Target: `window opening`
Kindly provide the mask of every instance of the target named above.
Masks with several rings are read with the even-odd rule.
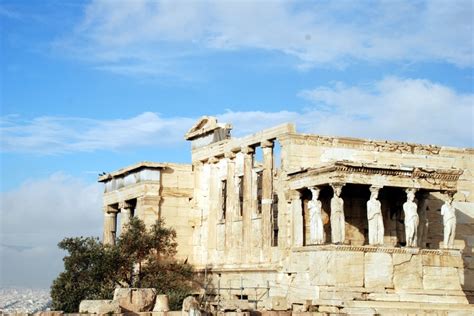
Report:
[[[272,247],[277,247],[278,245],[278,235],[279,231],[278,222],[278,195],[274,193],[273,197],[272,210],[272,243]]]
[[[227,186],[227,182],[226,180],[222,180],[221,183],[221,220],[225,220],[226,218],[226,210]]]
[[[258,171],[257,174],[257,214],[261,214],[262,212],[262,195],[263,177],[263,173],[262,171]]]

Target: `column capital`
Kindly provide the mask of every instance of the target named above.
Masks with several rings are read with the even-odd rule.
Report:
[[[333,183],[329,185],[334,189],[332,190],[338,189],[342,189],[345,185],[347,183]]]
[[[235,153],[235,154],[241,151],[241,147],[237,146],[235,148],[234,146],[231,150],[231,152]]]
[[[443,198],[445,202],[452,202],[453,199],[455,194],[456,194],[456,191],[443,191],[441,192],[443,197]]]
[[[267,140],[265,140],[261,142],[260,146],[263,148],[273,148],[274,144],[273,141]]]
[[[255,151],[255,149],[253,147],[249,146],[242,146],[241,148],[241,152],[244,154],[249,155],[254,153]]]
[[[109,214],[114,214],[118,212],[118,209],[117,208],[112,206],[113,205],[104,205],[103,208],[104,213]]]
[[[194,166],[198,166],[199,167],[206,163],[206,160],[196,160],[198,161],[193,161],[192,163]]]
[[[227,151],[224,155],[224,157],[232,160],[233,159],[237,156],[236,155],[234,152],[230,151],[228,153]]]
[[[417,188],[406,188],[405,191],[407,194],[411,193],[415,194],[418,190]]]
[[[125,209],[129,209],[133,208],[131,204],[125,201],[121,201],[120,203],[119,201],[119,208],[120,210]]]
[[[370,192],[376,192],[380,191],[383,187],[384,186],[377,185],[373,185],[369,188]]]
[[[302,193],[300,191],[296,190],[289,190],[285,192],[285,197],[288,202],[291,202],[292,200],[301,199],[302,195]]]
[[[321,189],[317,186],[313,186],[309,187],[309,189],[311,192],[316,191],[320,191]]]
[[[219,161],[220,160],[215,157],[210,157],[207,162],[210,164],[215,164],[219,162]]]

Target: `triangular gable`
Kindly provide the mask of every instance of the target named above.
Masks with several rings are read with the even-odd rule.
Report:
[[[217,120],[217,118],[210,116],[203,116],[191,127],[185,135],[185,139],[187,140],[191,140],[208,134],[218,128],[230,128],[230,124],[219,124]]]

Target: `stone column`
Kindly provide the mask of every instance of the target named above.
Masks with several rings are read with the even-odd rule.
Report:
[[[226,222],[235,220],[238,216],[237,211],[238,201],[238,197],[236,196],[235,179],[235,159],[236,155],[232,152],[225,153],[225,158],[227,158],[227,172],[226,181],[227,185],[226,192],[227,197],[226,200],[227,203],[226,208],[227,212],[226,217]]]
[[[132,206],[129,204],[125,202],[121,202],[119,206],[121,214],[121,233],[120,231],[121,234],[127,230],[128,225],[130,222],[132,215]]]
[[[224,236],[220,236],[220,232],[219,228],[221,209],[220,211],[219,197],[220,193],[218,189],[220,180],[218,176],[219,174],[217,168],[218,158],[212,157],[206,162],[209,166],[209,180],[208,207],[208,213],[209,211],[208,220],[208,242],[207,246],[210,251],[210,255],[209,260],[212,260],[212,256],[215,255],[215,250],[221,250],[221,243]]]
[[[267,248],[271,247],[271,209],[273,202],[273,141],[263,141],[261,145],[263,153],[263,160],[262,183],[262,231],[263,247]]]
[[[291,202],[291,211],[293,222],[292,228],[293,244],[294,247],[299,247],[303,246],[303,242],[304,238],[303,233],[304,232],[303,227],[304,223],[303,218],[303,212],[301,196],[301,192],[294,190],[295,191],[290,191],[289,198]]]
[[[226,152],[225,157],[227,160],[226,190],[226,206],[225,229],[225,255],[228,261],[234,264],[237,259],[236,250],[236,246],[235,248],[237,238],[241,238],[238,233],[233,231],[233,222],[237,217],[237,206],[238,198],[236,198],[235,181],[235,159],[236,155],[232,152]]]
[[[334,192],[334,196],[331,200],[331,212],[330,216],[331,226],[331,242],[334,244],[343,244],[345,241],[345,225],[344,204],[344,200],[340,197],[342,190],[343,184],[333,184],[332,187]]]
[[[251,147],[242,147],[241,151],[244,155],[244,161],[243,192],[244,196],[243,197],[243,247],[244,251],[242,252],[243,260],[246,260],[247,253],[251,252],[250,251],[251,243],[251,236],[252,232],[251,227],[251,220],[253,212],[252,207],[252,179],[253,157],[254,149]]]
[[[108,207],[107,205],[106,210],[104,213],[103,244],[108,245],[114,245],[115,243],[116,234],[117,222],[116,218],[117,218],[116,214],[118,214],[114,211],[111,211],[109,205]]]

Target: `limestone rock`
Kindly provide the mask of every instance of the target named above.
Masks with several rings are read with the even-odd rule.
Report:
[[[284,311],[288,310],[288,305],[287,298],[282,296],[272,296],[264,301],[264,305],[265,309],[269,310],[280,311]]]
[[[423,267],[423,285],[424,289],[433,289],[456,290],[461,290],[460,282],[459,278],[458,269],[453,267]]]
[[[153,308],[153,312],[165,312],[169,311],[169,300],[168,295],[156,295],[155,304]]]
[[[330,274],[334,276],[336,286],[363,286],[364,280],[364,253],[358,252],[346,251],[348,252],[338,252],[340,253],[333,252],[332,259],[328,267]]]
[[[395,289],[421,289],[423,285],[422,270],[422,261],[420,256],[409,254],[401,254],[393,253],[393,282]]]
[[[235,299],[235,300],[230,299],[228,300],[222,300],[220,306],[221,310],[226,311],[247,311],[251,309],[248,300],[239,300]]]
[[[192,308],[197,309],[195,308],[199,308],[199,303],[197,299],[193,296],[187,296],[183,301],[182,306],[182,310],[183,312],[187,312]]]
[[[311,285],[352,286],[363,286],[364,280],[364,253],[348,251],[344,252],[332,251],[321,251],[312,253],[311,253],[307,262],[312,262],[309,273]],[[303,267],[305,262],[300,262]]]
[[[64,315],[64,312],[62,311],[40,311],[42,312],[37,312],[32,315],[36,316],[60,316]],[[18,313],[15,314],[18,315]]]
[[[393,279],[393,271],[392,256],[387,253],[365,253],[365,287],[374,288],[380,287],[385,288],[392,288],[393,286],[392,277]]]
[[[463,266],[463,260],[461,256],[449,256],[445,255],[429,254],[423,254],[422,257],[423,262],[423,266],[445,267],[451,267],[462,268]]]
[[[152,310],[154,306],[155,302],[156,294],[156,289],[150,288],[141,289],[135,288],[117,288],[114,293],[114,301],[117,301],[120,307],[126,311],[137,312],[147,312]]]
[[[79,313],[99,314],[116,313],[121,313],[121,309],[117,301],[109,300],[82,300],[79,306]],[[45,314],[41,316],[46,316]]]

